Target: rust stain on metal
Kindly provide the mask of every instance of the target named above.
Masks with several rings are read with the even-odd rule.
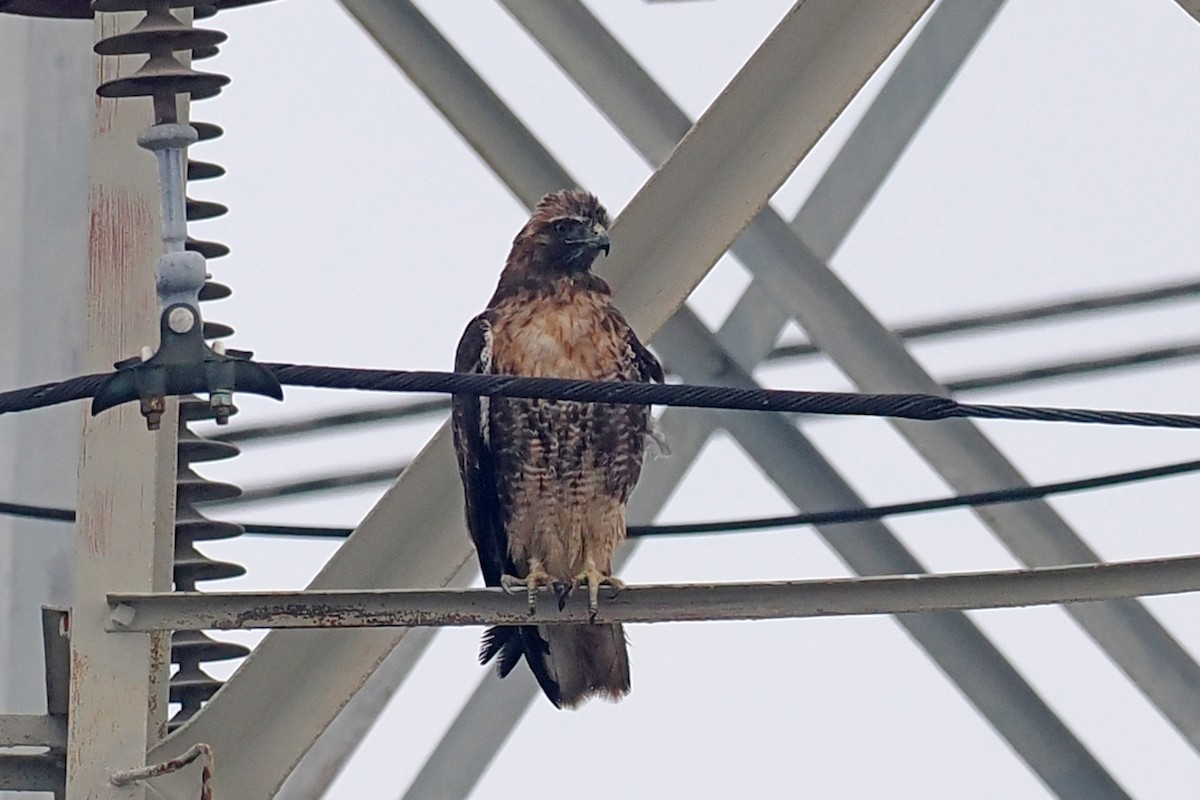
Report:
[[[79,686],[88,672],[86,658],[79,653],[73,650],[71,661],[71,678],[69,682],[70,708],[78,708],[80,703]],[[83,749],[73,742],[69,741],[66,758],[69,771],[73,771],[81,765],[81,756]],[[82,734],[79,730],[80,720],[72,718],[69,720],[70,728],[69,739],[76,738]]]
[[[112,497],[111,493],[101,493],[92,497],[92,502],[80,508],[77,523],[78,528],[83,534],[83,539],[91,556],[98,556],[107,551],[109,544],[108,534],[111,527],[111,521],[113,514]]]
[[[201,742],[194,745],[178,757],[164,762],[144,767],[118,771],[110,776],[110,780],[113,785],[122,786],[176,772],[197,760],[201,759],[201,781],[200,800],[212,800],[212,777],[215,764],[211,745]]]
[[[100,98],[99,94],[94,94],[95,114],[94,129],[99,134],[105,134],[111,130],[116,121],[120,100]],[[93,67],[96,85],[118,78],[122,73],[122,61],[127,60],[119,57],[105,57],[93,56]],[[119,23],[119,18],[113,14],[101,13],[96,15],[96,41],[124,32]]]
[[[161,687],[163,679],[167,678],[169,674],[170,648],[170,631],[156,631],[150,634],[150,654],[148,708],[149,718],[156,724],[156,735],[158,739],[164,738],[168,732],[165,710],[160,716],[160,699],[167,699]]]
[[[146,293],[146,275],[142,272],[150,254],[141,251],[148,231],[153,231],[154,216],[145,198],[139,195],[98,186],[93,188],[90,203],[89,236],[89,291],[91,297],[109,296],[127,298],[136,298]],[[116,314],[110,309],[96,320],[100,327],[96,333],[102,341],[118,341],[126,344],[123,327],[114,329],[108,326],[121,326],[122,315]]]

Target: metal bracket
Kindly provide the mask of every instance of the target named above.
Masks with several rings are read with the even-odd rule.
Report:
[[[97,88],[100,95],[116,97],[153,95],[156,122],[137,137],[139,146],[154,153],[158,162],[164,251],[156,262],[156,286],[160,309],[160,349],[114,364],[118,371],[104,382],[92,402],[92,415],[118,404],[138,398],[149,430],[159,430],[167,396],[207,392],[217,424],[225,424],[233,411],[232,394],[235,389],[282,399],[282,389],[276,377],[263,367],[250,362],[251,352],[227,351],[218,343],[212,348],[205,343],[198,297],[207,277],[204,255],[186,249],[187,223],[185,196],[185,149],[200,136],[195,128],[178,121],[175,96],[178,92],[217,89],[229,80],[223,76],[196,72],[174,60],[170,51],[181,43],[146,43],[146,37],[130,33],[103,40],[95,47],[102,56],[144,51],[149,46],[151,60],[133,77],[109,81]],[[146,20],[159,27],[212,45],[223,39],[222,33],[188,30],[170,15],[166,2],[149,10]],[[113,0],[95,3],[96,10],[108,10]],[[151,68],[157,58],[160,68]]]
[[[160,318],[160,347],[156,353],[115,363],[117,372],[105,380],[93,399],[90,412],[94,415],[122,403],[138,399],[149,430],[158,430],[165,407],[165,397],[207,392],[218,424],[225,424],[233,410],[232,394],[235,390],[263,395],[279,400],[283,397],[281,385],[275,375],[264,367],[251,361],[252,352],[209,346],[204,340],[198,311],[186,303],[176,303],[164,309]]]
[[[43,621],[46,671],[47,715],[0,714],[0,792],[51,792],[56,799],[64,796],[66,771],[64,754],[67,746],[67,704],[69,657],[66,647],[66,611],[43,607]]]

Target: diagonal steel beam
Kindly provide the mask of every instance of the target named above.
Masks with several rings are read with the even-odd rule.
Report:
[[[351,755],[356,751],[392,698],[424,654],[438,632],[437,628],[417,628],[409,631],[400,642],[384,659],[320,736],[279,788],[274,800],[318,800],[344,769]],[[479,575],[478,566],[468,561],[447,584],[446,588],[468,588]]]
[[[630,322],[647,338],[659,328],[704,275],[926,9],[930,0],[895,0],[883,7],[868,0],[808,0],[789,12],[668,160],[638,193],[612,226],[622,246],[605,271]],[[200,740],[211,744],[222,767],[216,775],[216,793],[254,800],[269,799],[298,759],[403,635],[404,630],[306,631],[297,638],[270,634],[202,711],[149,754],[153,762],[175,757]],[[444,585],[470,556],[462,520],[455,468],[447,430],[442,429],[311,584],[311,588]],[[408,2],[357,0],[345,4],[362,16],[420,16]]]
[[[965,615],[950,613],[898,617],[896,621],[906,629],[1042,781],[1060,798],[1125,797],[1124,791],[986,637]],[[721,415],[720,424],[798,508],[853,507],[865,504],[813,446],[784,415]],[[754,359],[738,360],[685,308],[660,332],[657,342],[688,382],[710,372],[715,355],[724,355],[723,380],[731,385],[757,386],[747,371]],[[863,576],[925,570],[881,521],[852,526],[818,526],[817,531],[851,568]]]
[[[1200,21],[1200,0],[1176,0],[1177,4],[1189,15],[1195,20]]]
[[[748,269],[768,288],[772,302],[783,314],[796,319],[812,339],[861,389],[870,392],[907,391],[937,393],[945,392],[827,266],[836,240],[806,242],[804,219],[791,227],[768,207],[732,248]],[[682,113],[632,60],[604,47],[605,31],[594,19],[592,28],[581,31],[589,15],[578,3],[549,3],[544,0],[506,0],[506,5],[539,38],[570,34],[570,44],[545,45],[553,57],[653,164],[662,141],[675,134]],[[1127,600],[1069,608],[1073,617],[1195,749],[1200,749],[1200,667],[1140,602]],[[955,490],[965,493],[996,485],[1024,486],[1024,478],[999,450],[971,422],[957,421],[931,426],[894,422],[898,431]],[[1045,501],[982,509],[976,512],[1018,559],[1031,566],[1095,562],[1099,557]],[[569,25],[554,23],[568,9],[576,10]],[[629,102],[629,86],[640,89],[635,105]],[[904,113],[902,99],[892,112]]]

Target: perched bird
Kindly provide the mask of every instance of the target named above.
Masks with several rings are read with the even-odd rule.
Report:
[[[649,407],[642,406],[454,395],[452,420],[454,439],[466,500],[466,517],[486,584],[527,591],[532,612],[539,587],[553,587],[561,604],[573,589],[586,585],[594,615],[601,585],[621,586],[611,575],[613,552],[626,535],[625,505],[640,473],[651,425]],[[488,308],[471,320],[457,347],[456,372],[642,382],[663,381],[663,370],[612,303],[610,287],[590,270],[599,252],[609,253],[609,214],[594,196],[579,189],[546,194],[515,239]],[[616,701],[629,692],[630,680],[625,636],[620,624],[495,627],[485,633],[479,658],[484,665],[497,655],[499,676],[505,677],[524,656],[545,694],[556,707],[575,707],[593,695]]]

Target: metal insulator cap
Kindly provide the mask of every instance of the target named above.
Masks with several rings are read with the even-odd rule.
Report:
[[[230,248],[222,243],[195,239],[189,237],[185,242],[185,249],[198,252],[207,259],[213,259],[227,256],[230,252]],[[201,288],[200,300],[217,299],[228,296],[231,292],[216,296],[205,296],[205,290]]]
[[[226,172],[224,167],[217,164],[189,159],[186,163],[186,180],[190,181],[211,179],[223,176]]]
[[[177,585],[194,589],[195,582],[228,579],[246,574],[246,568],[239,564],[211,559],[195,550],[187,543],[177,542],[174,560],[174,578]]]
[[[112,98],[146,96],[161,94],[194,93],[217,90],[231,82],[228,77],[220,74],[200,72],[186,67],[173,57],[165,55],[152,56],[134,75],[102,83],[97,89],[99,96]]]
[[[237,643],[214,640],[200,631],[177,631],[172,634],[171,643],[173,651],[178,651],[181,656],[199,656],[196,660],[201,661],[229,660],[246,656],[251,652],[249,648]]]
[[[177,496],[180,502],[196,502],[226,500],[235,498],[241,495],[241,488],[233,484],[208,480],[197,475],[188,467],[181,467],[177,480]]]
[[[204,321],[202,327],[202,337],[207,340],[228,338],[233,335],[235,331],[231,326],[218,322]]]
[[[188,221],[201,220],[217,217],[228,213],[228,207],[223,204],[215,202],[195,200],[188,198],[186,201],[186,217]]]
[[[180,460],[189,464],[199,462],[206,462],[229,459],[239,454],[240,450],[236,445],[226,442],[212,440],[199,436],[182,424],[179,427],[177,446],[177,450]]]
[[[177,536],[192,542],[220,540],[234,538],[244,534],[244,528],[240,525],[235,523],[209,519],[190,506],[180,506],[177,516],[175,529]]]
[[[224,129],[220,126],[212,123],[191,121],[189,123],[197,132],[199,141],[204,141],[214,139],[224,135]]]
[[[199,48],[212,48],[228,39],[227,34],[220,31],[194,28],[181,22],[169,13],[163,14],[151,13],[144,18],[129,32],[104,38],[94,45],[94,52],[106,56],[150,53],[160,48],[168,48],[173,51],[192,50]]]

